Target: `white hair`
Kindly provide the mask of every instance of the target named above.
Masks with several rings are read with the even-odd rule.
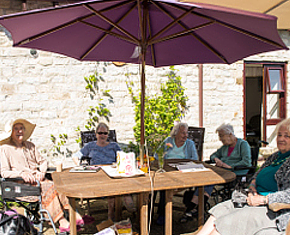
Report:
[[[226,134],[233,134],[231,135],[235,136],[233,126],[229,124],[223,123],[223,124],[219,126],[216,130],[216,132],[218,132],[222,131]]]
[[[282,126],[286,128],[290,134],[290,118],[287,119],[285,119],[278,123],[276,126],[275,130],[276,134],[277,134],[277,133]]]
[[[175,125],[174,126],[170,133],[170,136],[173,138],[176,136],[179,131],[181,127],[183,127],[187,129],[188,129],[188,124],[186,123],[179,123]]]

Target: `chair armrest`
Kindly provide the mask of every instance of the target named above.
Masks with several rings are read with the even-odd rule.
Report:
[[[47,173],[51,173],[56,171],[56,167],[48,167],[47,169]]]
[[[24,183],[24,182],[23,178],[19,177],[15,178],[1,178],[2,183],[4,181],[8,182],[7,181],[11,182],[15,182]]]
[[[247,170],[256,169],[256,167],[254,166],[246,167],[248,166],[236,166],[232,168],[234,169],[232,170],[244,170],[249,169]]]
[[[271,203],[273,204],[269,204],[269,208],[273,211],[276,212],[282,209],[290,209],[290,204],[286,203]]]

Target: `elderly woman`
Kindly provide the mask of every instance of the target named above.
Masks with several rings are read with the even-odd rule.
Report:
[[[188,125],[185,123],[177,123],[173,128],[170,134],[170,137],[167,137],[164,141],[165,144],[170,143],[173,147],[169,149],[166,153],[164,158],[167,159],[187,159],[198,160],[198,157],[194,141],[188,139]]]
[[[73,155],[73,159],[76,165],[78,165],[80,159],[84,156],[89,156],[91,159],[90,163],[93,165],[98,165],[111,164],[116,162],[117,152],[122,150],[117,143],[108,141],[109,127],[104,123],[99,123],[96,129],[96,133],[97,141],[93,141],[87,144],[79,151]],[[130,212],[134,212],[137,210],[135,209],[132,197],[133,196],[127,195],[122,197],[127,210]],[[114,198],[108,198],[108,218],[114,220],[114,206],[115,202]]]
[[[273,153],[265,162],[253,177],[249,188],[250,192],[247,197],[247,204],[242,208],[235,208],[232,201],[227,201],[217,205],[210,210],[210,217],[198,235],[213,235],[215,234],[230,235],[234,234],[239,235],[246,235],[259,234],[267,235],[284,234],[286,226],[290,217],[290,210],[282,210],[276,213],[268,209],[268,205],[274,203],[290,203],[290,132],[290,119],[286,119],[279,123],[276,128],[277,134],[277,144],[278,152]]]
[[[210,160],[216,163],[216,166],[231,169],[236,166],[247,167],[251,166],[251,150],[249,144],[245,140],[235,137],[233,126],[229,124],[221,124],[216,130],[221,141],[223,146],[220,148],[210,156]],[[187,208],[184,214],[180,220],[183,223],[191,220],[194,215],[197,215],[197,209],[198,199],[197,190],[196,190],[193,197],[191,201],[189,201],[186,198],[184,201]],[[208,185],[205,189],[205,195],[204,200],[206,204],[211,194],[213,187]],[[243,170],[233,171],[238,175],[244,175],[249,171],[247,170]]]
[[[45,175],[47,168],[47,162],[45,158],[41,156],[33,143],[28,141],[34,130],[36,125],[24,119],[17,119],[7,123],[5,129],[6,129],[5,138],[1,140],[0,144],[1,168],[1,176],[4,178],[23,178],[24,181],[31,184],[35,184],[37,179],[41,184],[43,208],[48,210],[53,219],[54,222],[59,222],[59,228],[61,232],[69,232],[69,222],[65,219],[63,209],[69,209],[68,200],[65,196],[58,194],[54,188],[53,182],[45,179]],[[84,224],[82,217],[77,213],[77,224],[80,225]]]
[[[219,138],[223,145],[221,148],[220,148],[210,156],[210,160],[215,162],[217,166],[226,168],[231,169],[236,166],[249,167],[251,166],[251,150],[249,144],[245,140],[235,137],[233,126],[229,124],[223,124],[218,127],[216,131],[218,134]],[[233,171],[238,175],[245,175],[248,171],[247,169],[245,170]]]
[[[163,146],[168,143],[172,145],[172,147],[168,149],[164,157],[164,159],[185,159],[198,160],[198,157],[194,141],[188,139],[188,124],[186,123],[179,123],[175,125],[174,126],[170,134],[170,137],[167,137],[164,141],[165,144]],[[164,224],[165,214],[165,195],[164,191],[160,191],[160,198],[158,208],[158,213],[159,215],[157,220],[157,224],[161,225]],[[208,190],[208,187],[205,187],[205,190]]]

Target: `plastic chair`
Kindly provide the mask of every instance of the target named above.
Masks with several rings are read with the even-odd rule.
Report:
[[[58,234],[54,223],[50,214],[47,210],[42,208],[41,188],[38,180],[37,185],[33,186],[29,184],[24,182],[22,178],[1,178],[1,191],[2,195],[1,195],[7,209],[8,209],[8,202],[16,202],[17,204],[25,209],[26,216],[39,228],[38,234],[43,234],[43,222],[50,221],[53,228],[55,234]],[[22,197],[26,196],[36,196],[38,199],[32,202],[25,201],[25,197],[22,201]],[[44,214],[47,214],[48,218],[45,217]]]

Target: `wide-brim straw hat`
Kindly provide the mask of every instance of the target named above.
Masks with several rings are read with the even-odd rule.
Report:
[[[25,119],[17,119],[15,120],[11,120],[6,123],[5,128],[5,132],[1,135],[0,136],[0,145],[10,143],[10,141],[12,133],[12,129],[14,125],[19,123],[23,125],[25,129],[24,133],[23,140],[24,141],[28,140],[32,134],[36,126],[36,124],[33,124]]]

